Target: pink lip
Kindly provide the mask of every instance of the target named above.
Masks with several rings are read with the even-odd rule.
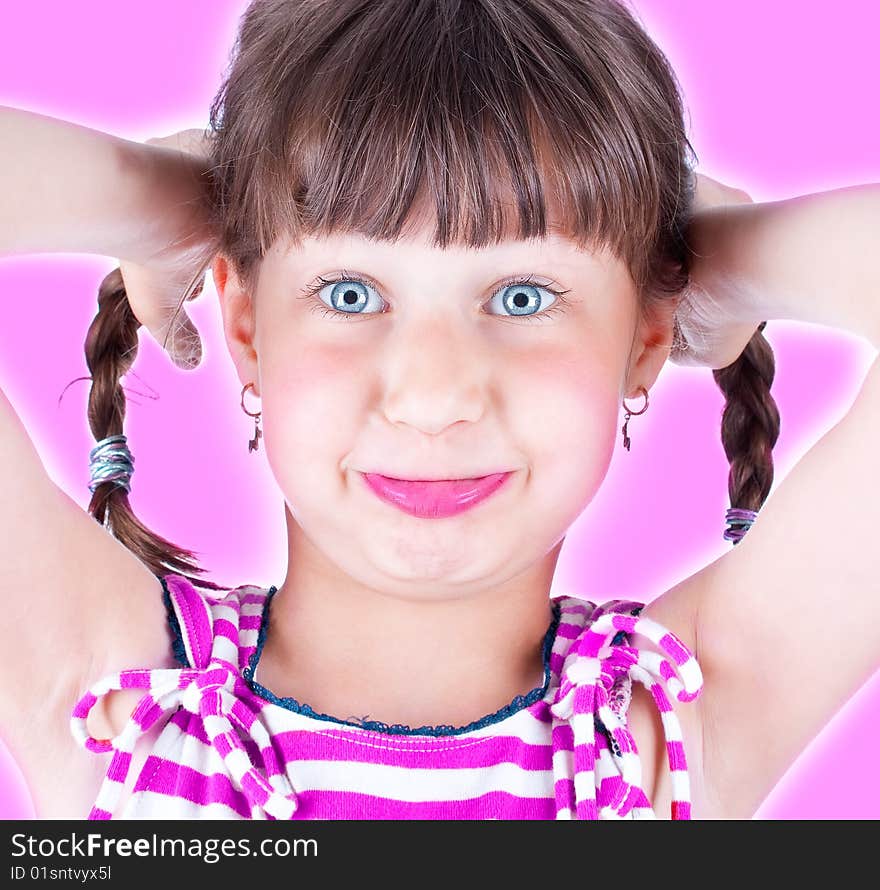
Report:
[[[428,481],[403,480],[372,473],[362,474],[370,488],[383,500],[412,515],[422,518],[444,518],[464,512],[492,495],[511,476],[512,472],[502,472],[475,479]]]

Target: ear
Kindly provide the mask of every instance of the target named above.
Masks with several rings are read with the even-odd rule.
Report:
[[[640,395],[640,385],[649,392],[670,354],[673,340],[673,324],[676,301],[671,299],[665,299],[645,312],[639,314],[629,358],[626,377],[622,396],[626,399],[633,399]]]
[[[212,274],[220,303],[225,339],[239,379],[243,386],[249,383],[254,383],[253,394],[259,397],[259,369],[255,339],[256,327],[255,309],[253,295],[246,290],[228,259],[223,254],[218,253],[212,263]]]

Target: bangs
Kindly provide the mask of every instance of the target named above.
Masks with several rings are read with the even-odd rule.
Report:
[[[214,130],[222,129],[221,108],[230,122],[223,143],[238,146],[240,155],[225,160],[230,170],[221,200],[226,222],[250,220],[261,256],[280,237],[296,245],[301,237],[351,231],[373,240],[394,242],[431,227],[434,247],[458,245],[476,249],[508,240],[564,235],[585,249],[606,248],[632,263],[661,223],[660,175],[657,169],[658,140],[645,141],[646,107],[634,108],[623,87],[628,77],[609,69],[608,35],[599,30],[587,35],[570,27],[578,14],[553,2],[505,6],[488,2],[401,2],[280,4],[287,16],[275,25],[283,59],[270,59],[256,95],[237,94],[234,85],[225,84],[211,109]],[[240,38],[243,54],[248,34],[246,20]],[[667,138],[672,156],[680,148]]]

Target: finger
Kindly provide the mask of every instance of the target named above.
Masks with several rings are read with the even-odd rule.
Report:
[[[192,321],[183,309],[176,313],[167,315],[161,322],[145,324],[151,335],[166,352],[177,367],[187,370],[197,367],[201,363],[202,350],[201,341],[197,331]]]
[[[209,157],[213,137],[209,130],[189,129],[177,134],[179,137],[179,144],[182,150],[201,157]]]
[[[203,275],[199,282],[195,286],[190,294],[186,298],[187,301],[191,301],[197,297],[201,294],[204,288],[206,278],[207,277]]]
[[[179,151],[207,158],[210,152],[210,144],[212,140],[212,136],[209,130],[191,128],[161,137],[153,137],[146,140],[146,145],[175,148]]]
[[[185,313],[180,313],[185,316],[183,322],[177,325],[174,331],[171,357],[177,367],[186,370],[192,370],[201,363],[202,351],[201,341],[195,326]]]

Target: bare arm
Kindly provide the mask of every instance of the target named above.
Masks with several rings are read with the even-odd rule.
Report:
[[[880,183],[869,183],[771,202],[719,207],[701,212],[688,233],[696,258],[692,264],[692,278],[708,292],[723,295],[725,306],[747,323],[767,319],[796,320],[843,329],[864,337],[880,350],[880,266],[875,259],[880,241]]]
[[[701,585],[686,585],[657,611],[676,611],[695,644],[706,681],[700,711],[705,782],[722,815],[749,818],[781,776],[819,731],[880,665],[880,554],[875,541],[880,495],[880,363],[875,360],[850,411],[808,451],[773,491],[741,543],[705,569]],[[702,254],[717,263],[702,266],[703,286],[742,297],[744,318],[798,320],[846,329],[880,347],[880,274],[875,259],[880,233],[880,185],[870,184],[777,202],[724,208],[705,215],[709,222],[701,232]]]
[[[85,688],[101,676],[137,664],[171,666],[160,583],[147,567],[49,478],[25,426],[0,390],[0,460],[13,470],[0,478],[0,602],[9,629],[0,652],[0,731],[35,793],[38,816],[69,763],[75,771],[80,763],[69,730],[70,710]],[[184,243],[200,217],[192,211],[201,195],[194,172],[201,174],[201,162],[183,157],[180,151],[131,142],[74,124],[0,106],[0,254],[63,252],[95,253],[140,262],[173,254],[168,245]],[[81,350],[85,331],[72,341]],[[169,292],[175,292],[174,278],[168,272]],[[43,757],[45,750],[58,751],[58,757]],[[159,263],[157,276],[161,282],[164,272]]]
[[[147,146],[63,120],[0,105],[0,254],[55,253],[85,253],[121,258],[141,264],[164,249],[183,227],[181,219],[199,219],[187,206],[186,195],[196,202],[201,195],[196,181],[204,171],[201,163],[169,148]],[[175,207],[181,216],[173,217]]]

